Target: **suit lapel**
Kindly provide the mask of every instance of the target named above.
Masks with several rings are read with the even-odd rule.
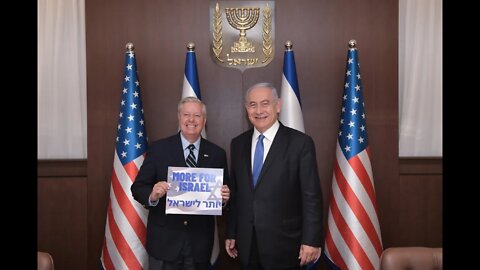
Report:
[[[243,148],[240,153],[238,153],[240,156],[239,160],[243,161],[245,163],[241,164],[246,172],[245,178],[249,181],[249,185],[253,191],[253,183],[252,168],[251,151],[252,143],[253,129],[251,129],[247,132],[246,132],[242,139],[242,140],[246,141],[239,144],[243,146]],[[247,157],[245,158],[241,158],[242,156]]]
[[[197,159],[197,166],[200,167],[210,167],[206,165],[210,162],[209,161],[210,157],[208,145],[205,141],[205,139],[201,138],[200,145],[199,153]]]
[[[264,175],[266,174],[268,170],[271,166],[275,159],[282,156],[288,143],[286,129],[280,122],[280,125],[267,155],[264,163],[262,167],[256,187],[260,185]]]
[[[181,167],[188,167],[185,160],[184,155],[184,151],[181,140],[180,133],[178,133],[177,136],[174,137],[174,143],[173,143],[175,150],[174,148],[172,152],[174,163],[175,161],[176,166]]]

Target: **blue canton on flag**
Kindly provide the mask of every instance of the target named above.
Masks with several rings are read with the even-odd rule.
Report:
[[[133,52],[127,52],[126,57],[126,64],[122,95],[121,106],[117,130],[118,130],[116,141],[116,150],[120,158],[120,160],[124,165],[129,162],[146,153],[147,139],[145,130],[144,115],[140,91],[140,84],[137,77],[135,55]]]
[[[348,59],[347,61],[343,99],[339,132],[338,137],[340,146],[347,159],[349,159],[365,149],[368,144],[368,139],[365,119],[366,119],[363,97],[361,90],[361,78],[359,69],[357,49],[352,47],[348,52]]]

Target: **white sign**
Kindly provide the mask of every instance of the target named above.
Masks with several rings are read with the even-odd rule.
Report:
[[[222,205],[221,188],[223,184],[223,169],[180,167],[168,167],[168,181],[170,188],[167,193],[166,202],[166,214],[179,214],[202,215],[222,215]]]

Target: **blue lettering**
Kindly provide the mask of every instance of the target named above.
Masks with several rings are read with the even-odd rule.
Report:
[[[215,175],[211,174],[205,174],[201,173],[200,176],[200,182],[215,182]]]
[[[172,181],[178,181],[179,177],[179,174],[181,173],[177,172],[173,172],[172,177]]]
[[[198,192],[210,192],[212,191],[208,183],[200,183],[183,182],[179,183],[179,191]]]

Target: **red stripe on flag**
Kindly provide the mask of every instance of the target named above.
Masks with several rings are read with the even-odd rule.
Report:
[[[328,250],[330,257],[330,259],[334,262],[336,266],[342,269],[348,269],[348,268],[340,253],[339,253],[331,234],[329,226],[327,226],[326,230],[326,237],[325,239]],[[333,195],[330,200],[330,203],[333,199],[334,201]]]
[[[105,270],[113,270],[115,269],[112,261],[111,260],[110,254],[109,254],[108,249],[105,238],[104,240],[103,247],[103,255],[102,253],[103,261],[103,265]],[[110,207],[109,209],[111,209]]]
[[[128,175],[129,176],[129,180],[133,183],[138,173],[138,169],[133,159],[132,161],[128,163],[123,166],[125,171]]]
[[[118,227],[114,219],[111,206],[110,205],[108,210],[109,228],[112,235],[112,238],[118,251],[126,265],[127,265],[128,269],[142,269],[142,267],[129,245],[129,244],[124,237]]]
[[[332,216],[339,231],[350,250],[353,255],[358,263],[361,267],[361,269],[374,269],[374,267],[370,261],[367,255],[358,241],[342,215],[335,200],[331,200],[330,205],[330,209],[332,213]]]
[[[348,204],[351,209],[359,221],[362,227],[365,231],[368,236],[378,255],[380,256],[382,252],[381,243],[374,226],[367,213],[365,209],[358,198],[355,193],[351,188],[341,171],[337,160],[335,163],[335,174],[339,188]],[[353,170],[357,172],[355,167]]]
[[[145,248],[146,246],[146,228],[143,222],[133,206],[132,202],[124,191],[120,184],[116,174],[114,173],[112,176],[112,186],[114,194],[119,206],[124,214],[130,225],[142,243]]]
[[[363,164],[357,154],[357,156],[352,157],[348,162],[354,170],[360,181],[364,187],[367,192],[367,193],[370,198],[370,200],[374,206],[374,210],[376,211],[377,216],[378,216],[376,199],[375,198],[375,191],[373,187],[372,182]]]

